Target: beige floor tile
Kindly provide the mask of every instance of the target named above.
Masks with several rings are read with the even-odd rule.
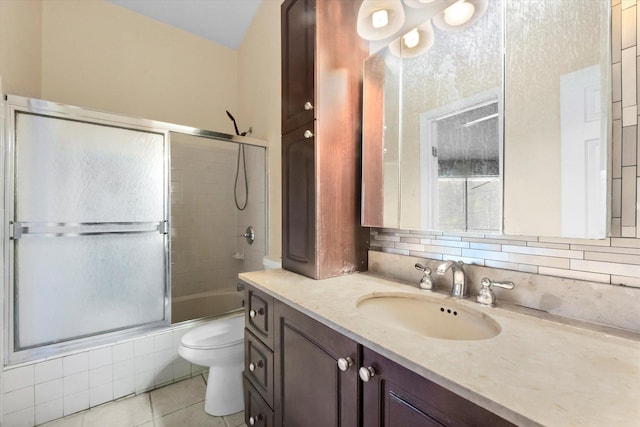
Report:
[[[41,425],[41,427],[82,427],[82,422],[83,414],[77,414],[49,422]]]
[[[192,427],[226,427],[223,417],[214,417],[205,413],[202,403],[198,403],[171,413],[163,417],[154,419],[155,427],[183,427],[187,426]]]
[[[206,388],[205,383],[200,375],[191,379],[172,384],[163,388],[155,390],[150,393],[154,419],[170,413],[194,404],[204,401]]]
[[[226,422],[228,427],[236,427],[240,426],[245,423],[244,422],[244,411],[243,411],[227,416],[224,417],[225,421]]]
[[[137,427],[154,427],[155,425],[154,426],[154,421],[149,421],[145,423],[138,426],[134,426]]]
[[[83,425],[94,427],[131,427],[140,425],[153,420],[149,396],[147,393],[133,397],[124,399],[91,409],[83,415]]]

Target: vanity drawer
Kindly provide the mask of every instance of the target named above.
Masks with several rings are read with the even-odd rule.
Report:
[[[262,398],[245,375],[244,380],[245,408],[245,422],[247,426],[262,427],[270,427],[274,426],[274,414],[272,410]]]
[[[274,385],[274,378],[273,374],[274,360],[273,352],[248,330],[245,328],[245,352],[244,371],[245,375],[249,381],[261,395],[268,405],[273,407]]]
[[[273,297],[252,287],[248,286],[245,289],[245,301],[246,305],[245,312],[245,324],[247,328],[269,348],[273,348]]]

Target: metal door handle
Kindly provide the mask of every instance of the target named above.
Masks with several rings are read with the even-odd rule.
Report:
[[[364,382],[368,382],[371,378],[375,376],[375,371],[373,367],[361,367],[359,370],[359,375],[360,379]]]
[[[303,136],[307,139],[311,138],[315,135],[309,130],[305,130]]]
[[[349,357],[345,357],[347,358],[341,358],[337,359],[337,364],[340,370],[343,371],[347,371],[353,364],[353,360]]]

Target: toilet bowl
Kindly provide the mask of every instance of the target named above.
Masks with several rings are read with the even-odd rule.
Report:
[[[194,364],[208,367],[209,371],[204,408],[208,414],[218,416],[228,415],[242,411],[244,407],[244,402],[242,384],[242,374],[244,363],[244,316],[240,314],[235,316],[213,320],[195,328],[185,334],[182,338],[178,351],[181,357]]]

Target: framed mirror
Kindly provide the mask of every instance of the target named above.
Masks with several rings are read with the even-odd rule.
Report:
[[[365,60],[363,156],[363,226],[460,233],[464,232],[565,237],[605,237],[608,223],[607,160],[609,113],[609,88],[609,8],[600,2],[590,2],[577,8],[569,2],[538,0],[525,2],[487,1],[481,15],[459,28],[442,25],[443,11],[417,27],[431,26],[432,45],[419,55],[403,54],[408,32]]]

